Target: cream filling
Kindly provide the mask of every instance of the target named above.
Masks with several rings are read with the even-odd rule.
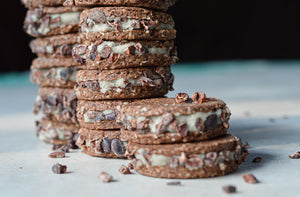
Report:
[[[96,122],[95,119],[94,117],[94,119],[90,119],[87,114],[89,114],[87,113],[91,111],[87,111],[84,115],[84,122]],[[114,113],[114,111],[110,110],[105,110],[103,111],[98,111],[95,113],[102,113],[104,116],[108,114]]]
[[[37,18],[36,15],[32,15],[31,17],[33,21],[37,21],[41,22],[41,24],[39,28],[38,27],[37,32],[43,35],[48,33],[50,30],[52,28],[63,25],[71,24],[75,24],[79,23],[79,16],[81,12],[64,12],[66,13],[54,14],[50,14],[51,19],[50,21],[58,17],[60,18],[60,21],[55,23],[50,24],[49,27],[46,27],[42,21],[42,19]]]
[[[202,112],[198,112],[193,114],[187,115],[182,115],[178,113],[176,114],[174,114],[174,118],[178,120],[177,125],[178,125],[182,123],[186,123],[187,125],[188,131],[193,132],[202,132],[196,128],[196,121],[198,118],[202,118],[201,119],[204,124],[208,116],[213,115],[217,115],[217,123],[218,125],[222,124],[220,117],[223,110],[221,109],[219,109],[215,112],[205,112],[207,113]],[[158,124],[162,121],[163,115],[159,115],[161,116],[141,117],[136,118],[132,116],[127,116],[127,120],[130,121],[132,120],[130,119],[137,119],[137,125],[146,119],[150,119],[149,128],[150,128],[150,132],[155,133],[156,130],[155,127]],[[174,130],[168,126],[166,131],[171,132],[177,132],[177,130]]]
[[[106,23],[104,23],[96,24],[95,22],[88,18],[87,21],[88,24],[91,23],[94,25],[91,27],[87,26],[84,30],[86,33],[93,32],[104,32],[115,31],[115,28],[111,26]],[[121,27],[122,25],[122,30],[129,30],[127,31],[135,30],[133,29],[135,28],[130,25],[135,21],[141,22],[139,21],[141,20],[131,19],[127,19],[127,21],[125,22],[120,21]],[[170,24],[161,23],[157,25],[159,29],[170,30],[174,29],[174,26]],[[149,27],[149,30],[155,29],[154,28],[151,24]],[[112,18],[112,20],[117,20],[114,18]]]
[[[46,78],[49,79],[55,79],[59,80],[61,79],[60,72],[66,68],[63,67],[59,67],[55,68],[56,72],[54,76],[52,75],[47,76]],[[76,82],[76,71],[72,71],[74,72],[69,76],[68,81]],[[42,71],[44,76],[45,76],[46,72],[50,70],[48,69],[37,69],[35,70],[40,70]]]
[[[112,90],[114,88],[115,91],[120,93],[123,90],[120,88],[125,88],[127,84],[125,82],[125,79],[123,78],[120,79],[108,81],[98,81],[99,85],[101,89],[100,91],[104,94],[105,93]],[[142,85],[139,79],[126,79],[130,84],[131,82],[131,86],[140,86]]]
[[[150,157],[151,166],[166,166],[170,164],[170,159],[173,157],[161,155],[155,154],[151,154]],[[144,149],[139,149],[135,154],[135,158],[140,160],[144,163],[143,164],[149,165],[145,158],[144,158],[143,154],[145,154],[146,153]],[[230,150],[229,156],[229,160],[234,160],[235,158],[234,159],[235,152],[231,151]],[[203,161],[205,158],[205,154],[198,154],[198,155]],[[177,158],[180,156],[174,156]],[[219,163],[217,164],[222,164],[223,162]],[[184,165],[179,165],[182,166]]]
[[[48,129],[47,132],[42,132],[44,131],[39,132],[39,134],[38,138],[43,141],[47,141],[55,139],[66,140],[68,139],[66,138],[65,137],[65,131],[57,128],[58,129]],[[48,127],[50,126],[49,124]],[[58,137],[53,137],[56,136]]]
[[[136,46],[137,42],[133,42],[122,44],[121,44],[117,42],[109,41],[105,41],[98,45],[97,47],[97,51],[101,54],[103,50],[104,47],[107,46],[111,47],[113,53],[123,55],[125,55],[125,53],[124,51],[129,47],[133,45],[134,46]],[[155,47],[150,47],[152,48],[148,48],[149,53],[152,54],[156,54],[167,55],[168,53],[168,49],[164,47],[163,48]],[[136,49],[135,54],[139,55],[143,55],[144,54],[137,50]],[[91,51],[93,46],[94,45],[91,45],[87,48]]]

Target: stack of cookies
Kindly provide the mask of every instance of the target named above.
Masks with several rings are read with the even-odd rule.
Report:
[[[78,100],[77,113],[78,121],[81,127],[77,145],[81,146],[83,152],[93,156],[120,158],[124,158],[126,149],[127,142],[120,139],[120,125],[116,124],[117,108],[137,101],[141,99],[152,98],[157,98],[165,96],[172,88],[174,77],[170,70],[170,66],[177,61],[176,49],[173,40],[176,36],[176,31],[174,27],[174,22],[171,16],[161,11],[155,11],[151,9],[165,10],[175,2],[164,1],[166,0],[141,1],[137,0],[123,1],[66,1],[66,5],[73,6],[74,4],[82,6],[90,6],[91,8],[83,11],[80,17],[81,34],[83,40],[83,44],[76,45],[73,49],[72,53],[74,60],[82,65],[83,69],[77,72],[77,84],[75,89]],[[115,6],[113,7],[102,7],[104,6]]]
[[[35,38],[30,44],[33,53],[37,54],[38,58],[33,60],[31,68],[31,81],[40,86],[37,98],[34,107],[35,115],[42,111],[42,115],[37,123],[37,134],[38,138],[48,143],[57,144],[65,144],[73,139],[75,133],[78,133],[79,127],[76,117],[76,111],[77,101],[75,93],[73,89],[76,82],[76,72],[80,69],[81,65],[73,60],[72,55],[72,49],[74,45],[81,43],[81,38],[79,34],[79,17],[83,9],[79,7],[63,7],[63,0],[22,0],[25,6],[29,9],[24,24],[24,29],[27,33]]]
[[[203,92],[195,92],[191,98],[185,93],[178,93],[175,98],[166,98],[150,99],[133,103],[126,106],[122,106],[117,118],[123,125],[121,132],[121,139],[129,142],[127,146],[127,156],[132,159],[131,165],[138,173],[149,176],[164,178],[198,178],[218,176],[224,175],[234,171],[245,159],[248,153],[240,139],[227,133],[229,126],[230,111],[223,101],[215,98],[207,98]]]

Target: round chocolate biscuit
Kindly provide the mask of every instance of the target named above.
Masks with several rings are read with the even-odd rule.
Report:
[[[126,158],[125,154],[126,150],[127,142],[121,141],[119,137],[120,135],[120,131],[118,130],[92,130],[84,128],[81,128],[79,132],[80,134],[77,141],[77,146],[81,147],[83,153],[85,153],[89,155],[98,157],[115,158]]]
[[[159,66],[174,65],[178,60],[176,49],[173,41],[108,41],[98,40],[100,41],[92,42],[86,41],[86,44],[78,45],[73,48],[72,54],[75,61],[86,65],[86,69],[91,69],[89,70],[97,69],[101,70],[106,69],[133,68],[132,67]]]
[[[201,142],[193,143],[166,144],[162,145],[144,145],[133,143],[128,143],[127,148],[127,154],[129,158],[133,159],[132,163],[134,167],[135,171],[143,175],[160,178],[176,178],[180,179],[201,178],[205,178],[225,175],[236,170],[238,166],[246,159],[248,152],[242,144],[240,139],[230,135],[229,135],[215,139]]]
[[[70,6],[74,5],[81,6],[90,6],[94,7],[99,6],[121,6],[138,7],[142,7],[151,9],[162,10],[166,11],[169,7],[174,5],[176,1],[174,0],[121,0],[123,1],[117,0],[70,0],[66,0],[68,1]]]
[[[76,82],[76,74],[78,70],[82,69],[82,66],[74,61],[72,58],[36,58],[32,63],[30,77],[32,83],[35,83],[43,87],[51,87],[68,88],[72,88],[75,86]]]
[[[26,8],[30,9],[35,8],[42,6],[52,6],[50,7],[62,6],[65,0],[21,0],[21,4],[22,3],[24,4]]]
[[[79,127],[73,124],[66,124],[59,122],[55,122],[50,120],[44,119],[40,120],[42,121],[37,121],[36,124],[36,134],[39,139],[47,143],[54,144],[66,144],[71,140],[73,139],[74,134],[78,133],[79,131]]]
[[[169,90],[172,90],[173,80],[174,82],[174,77],[170,71],[170,67],[146,67],[142,68],[134,68],[111,70],[105,70],[101,71],[97,70],[84,70],[78,71],[77,75],[77,79],[78,85],[75,86],[76,94],[78,99],[83,100],[95,100],[118,99],[135,99],[142,98],[161,97],[167,94]]]
[[[176,38],[176,34],[175,25],[172,17],[168,14],[162,12],[158,12],[141,8],[129,7],[102,7],[100,8],[95,8],[83,11],[80,18],[81,31],[84,39],[92,41],[103,40],[119,40],[117,41],[126,40],[171,40]]]
[[[36,114],[42,113],[43,118],[50,120],[54,122],[60,122],[68,124],[74,124],[78,125],[76,114],[77,101],[75,93],[73,89],[54,88],[50,88],[40,87],[34,106],[34,114],[38,115]]]
[[[93,101],[89,101],[79,100],[77,106],[77,118],[80,126],[86,128],[95,130],[112,129],[120,129],[121,127],[116,121],[117,112],[116,111],[118,107],[124,105],[128,104],[132,102],[132,100],[125,100],[121,101],[119,100]]]
[[[69,33],[76,33],[80,30],[79,23],[79,18],[81,11],[85,8],[73,7],[44,7],[40,8],[36,8],[28,11],[24,23],[24,30],[30,35],[34,37],[41,37],[57,35],[61,35]]]
[[[159,98],[157,99],[152,99],[137,101],[129,105],[122,106],[120,111],[118,113],[117,121],[123,125],[121,138],[128,141],[143,144],[157,144],[174,143],[189,142],[207,140],[226,134],[229,126],[230,111],[223,101],[213,98],[208,98],[202,103],[190,101],[187,103],[177,103],[175,98]]]
[[[42,38],[38,38],[30,42],[30,47],[33,53],[35,53],[40,57],[59,58],[64,57],[62,58],[68,57],[72,57],[72,49],[76,44],[80,44],[81,42],[81,38],[79,34],[69,34],[65,35],[61,35]]]

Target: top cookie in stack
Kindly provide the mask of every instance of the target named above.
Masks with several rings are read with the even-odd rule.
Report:
[[[127,105],[133,102],[139,102],[140,99],[157,98],[163,97],[167,94],[169,90],[173,90],[174,75],[171,72],[170,66],[174,64],[178,60],[173,40],[176,36],[175,24],[171,16],[159,10],[166,10],[173,2],[163,0],[143,1],[103,1],[66,1],[65,5],[74,5],[87,6],[90,8],[83,11],[80,17],[81,34],[83,43],[74,47],[72,53],[73,57],[75,61],[82,64],[83,69],[77,73],[77,84],[75,89],[78,100],[77,115],[81,127],[80,136],[78,143],[82,148],[83,152],[93,156],[123,158],[125,152],[127,141],[120,139],[120,125],[116,124],[117,106]]]
[[[37,54],[38,57],[32,62],[31,71],[31,81],[39,85],[40,87],[34,107],[34,113],[37,114],[41,112],[42,116],[41,120],[37,121],[37,134],[38,138],[46,142],[56,144],[65,144],[70,141],[74,144],[75,139],[74,134],[79,132],[79,128],[76,116],[76,112],[77,100],[73,89],[76,82],[76,76],[77,70],[80,70],[81,65],[75,62],[72,57],[72,49],[74,45],[81,43],[81,38],[79,32],[80,28],[79,23],[79,17],[84,8],[80,7],[63,7],[63,0],[22,0],[25,6],[29,9],[24,22],[24,30],[30,35],[36,38],[30,43],[30,47],[33,53]]]

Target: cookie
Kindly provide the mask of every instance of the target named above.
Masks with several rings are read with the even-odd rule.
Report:
[[[82,70],[77,72],[77,81],[78,83],[75,87],[77,98],[81,100],[95,100],[118,99],[135,99],[142,98],[161,97],[167,94],[169,90],[173,90],[172,85],[173,85],[174,77],[170,71],[170,67],[148,67],[144,68],[134,68],[111,70],[105,70],[101,71],[97,70]]]
[[[22,3],[24,4],[26,8],[30,9],[35,8],[42,6],[51,6],[53,7],[58,6],[62,6],[65,0],[21,0],[21,4]]]
[[[96,130],[116,129],[120,129],[121,127],[120,125],[116,123],[116,107],[128,104],[132,102],[132,100],[126,100],[120,101],[116,100],[96,101],[89,101],[79,100],[77,106],[77,118],[80,126],[86,128]]]
[[[60,122],[68,124],[74,124],[78,125],[76,114],[77,101],[75,93],[73,89],[51,88],[47,88],[41,87],[39,90],[37,98],[34,105],[34,114],[38,115],[41,111],[43,117],[46,119],[51,120],[54,122]]]
[[[128,143],[127,148],[127,154],[133,161],[132,163],[135,170],[140,174],[153,177],[162,178],[176,178],[180,179],[201,178],[205,178],[225,175],[236,170],[238,166],[243,162],[248,154],[248,152],[242,144],[240,138],[229,135],[217,139],[194,143],[164,144],[166,145],[144,145],[133,143]]]
[[[75,62],[74,62],[72,58],[36,58],[32,63],[30,77],[31,82],[39,85],[43,87],[51,87],[68,88],[72,88],[75,86],[76,82],[76,75],[77,71],[81,69],[83,67],[81,65]]]
[[[171,40],[176,38],[176,31],[174,27],[175,25],[172,17],[168,14],[162,12],[158,12],[141,8],[127,7],[103,7],[99,8],[96,8],[83,11],[81,15],[80,20],[81,31],[84,39],[92,41],[103,40]]]
[[[37,8],[28,11],[24,23],[24,30],[30,35],[34,37],[42,37],[56,35],[60,35],[70,33],[74,33],[78,32],[80,28],[79,25],[79,17],[81,12],[84,8],[72,7],[44,7],[42,8]]]
[[[94,6],[92,7],[101,6],[122,6],[137,7],[141,7],[153,9],[162,10],[166,11],[169,7],[174,5],[176,1],[177,0],[121,0],[123,1],[117,0],[70,0],[65,0],[67,1],[69,6],[77,5],[78,6]]]
[[[78,133],[79,131],[79,127],[73,124],[65,124],[60,122],[56,122],[45,119],[40,120],[42,121],[37,121],[36,124],[36,134],[39,139],[47,143],[54,144],[67,144],[67,142],[73,139],[74,134]]]
[[[120,130],[92,130],[84,128],[81,128],[79,134],[80,132],[76,145],[82,148],[82,152],[92,156],[102,157],[113,158],[126,158],[125,154],[127,143],[128,142],[121,141],[119,138],[120,134]]]
[[[175,64],[178,60],[176,49],[173,41],[120,41],[106,41],[100,40],[96,42],[87,42],[82,45],[78,45],[73,48],[72,54],[75,61],[84,64],[86,60],[86,69],[115,69],[132,67],[155,66],[163,66]]]
[[[146,103],[142,101],[133,103],[134,105],[123,106],[117,118],[119,122],[121,122],[123,126],[122,133],[122,139],[133,142],[143,144],[156,144],[175,143],[199,141],[210,139],[226,134],[229,126],[228,122],[231,114],[230,111],[226,105],[222,100],[211,98],[207,98],[207,100],[201,104],[193,102],[187,103],[177,103],[175,98],[162,98],[158,99],[150,99]]]
[[[42,38],[38,38],[30,42],[30,47],[33,53],[35,53],[40,57],[58,58],[65,57],[72,57],[72,49],[75,45],[76,44],[80,44],[81,42],[81,38],[79,34],[68,34],[66,35],[61,35]]]

